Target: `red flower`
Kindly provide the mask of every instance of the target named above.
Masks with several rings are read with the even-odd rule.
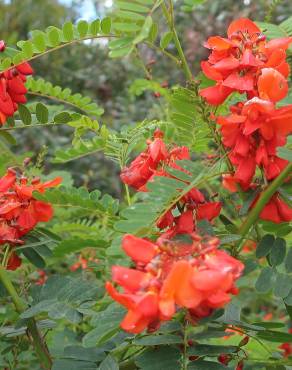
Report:
[[[12,116],[17,109],[20,102],[22,104],[26,102],[25,93],[26,95],[27,90],[25,86],[26,76],[33,74],[33,70],[28,63],[24,62],[16,66],[11,69],[0,74],[0,125],[6,122],[7,117]],[[5,45],[2,40],[0,43],[0,52],[5,49]]]
[[[263,209],[260,214],[260,218],[264,220],[271,221],[275,223],[288,222],[292,221],[292,208],[287,205],[280,197],[279,193],[275,193],[268,203],[267,203]]]
[[[18,178],[16,172],[12,169],[8,169],[6,174],[0,179],[0,245],[8,243],[12,246],[23,243],[21,237],[26,234],[35,227],[38,222],[46,222],[50,220],[53,214],[53,210],[51,205],[42,201],[36,200],[33,196],[33,191],[44,192],[46,188],[57,186],[61,182],[61,178],[57,178],[51,181],[41,183],[39,179],[34,179],[29,183],[27,178],[24,177]],[[17,268],[21,261],[17,255],[13,254],[8,262],[8,269]]]
[[[207,219],[208,221],[212,221],[211,220],[219,215],[221,210],[221,203],[219,202],[208,202],[210,203],[200,204],[198,205],[197,210],[197,219]]]
[[[210,37],[205,44],[207,48],[211,49],[211,53],[207,61],[202,62],[201,66],[205,75],[212,80],[216,81],[216,85],[200,90],[200,95],[205,98],[208,103],[214,105],[220,105],[234,90],[242,93],[246,92],[249,97],[257,96],[274,101],[282,99],[287,93],[287,81],[285,80],[289,73],[289,66],[286,60],[286,50],[292,41],[292,37],[277,39],[267,42],[265,37],[257,26],[249,19],[242,18],[231,23],[227,32],[227,38],[223,38],[219,36]]]
[[[147,328],[151,330],[158,327],[160,320],[170,320],[178,308],[188,308],[192,314],[211,314],[213,309],[222,307],[230,301],[230,294],[235,294],[234,281],[239,278],[243,269],[243,264],[224,252],[216,249],[219,244],[219,240],[215,238],[208,238],[204,240],[197,235],[191,233],[193,240],[191,244],[183,244],[160,237],[156,244],[128,235],[123,239],[123,247],[127,249],[128,253],[136,264],[136,269],[119,266],[113,266],[112,273],[113,281],[124,289],[122,293],[118,292],[111,283],[107,282],[106,289],[112,298],[127,308],[128,312],[121,324],[123,329],[132,333],[138,333]]]
[[[143,152],[131,163],[129,167],[124,167],[120,175],[122,182],[133,187],[137,190],[145,185],[151,177],[154,172],[157,168],[161,161],[166,160],[168,153],[165,145],[162,139],[163,134],[160,130],[156,130],[154,134],[154,141],[148,141],[148,148]]]
[[[278,176],[281,171],[285,168],[288,162],[276,156],[276,148],[286,144],[286,137],[292,130],[292,104],[278,109],[277,110],[272,102],[255,97],[244,104],[240,103],[231,107],[231,114],[224,117],[221,116],[217,118],[217,123],[221,125],[222,139],[223,145],[230,149],[229,158],[236,169],[234,176],[225,178],[224,184],[235,191],[236,182],[240,184],[244,190],[249,187],[256,169],[256,165],[263,168],[267,180],[271,180]]]

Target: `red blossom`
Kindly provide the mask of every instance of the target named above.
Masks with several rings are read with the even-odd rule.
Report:
[[[18,104],[22,104],[26,102],[26,98],[25,95],[27,91],[25,84],[27,75],[33,75],[33,70],[27,62],[24,62],[4,72],[0,73],[0,125],[3,125],[6,121],[7,117],[13,116],[14,112],[18,110]],[[0,52],[5,50],[5,44],[1,39],[0,44]]]
[[[57,178],[51,181],[41,183],[39,179],[35,179],[30,182],[24,177],[19,178],[13,169],[8,169],[6,173],[0,180],[0,245],[8,243],[12,246],[24,243],[20,238],[30,231],[40,222],[47,222],[53,217],[53,210],[51,205],[42,201],[36,200],[33,196],[33,191],[44,192],[46,188],[57,186],[61,182],[61,178]],[[7,269],[13,269],[19,267],[21,259],[13,252],[8,262]]]
[[[222,103],[232,92],[237,91],[241,93],[246,92],[249,98],[256,96],[274,101],[278,101],[287,95],[288,87],[286,79],[289,73],[289,66],[286,60],[286,50],[292,41],[292,37],[277,39],[267,42],[265,37],[255,23],[248,19],[242,18],[231,23],[227,31],[227,38],[223,38],[219,36],[210,37],[204,45],[211,50],[208,60],[201,63],[202,70],[207,77],[216,82],[215,86],[213,86],[200,90],[200,94],[209,104],[218,105]]]
[[[215,238],[203,239],[197,235],[193,235],[193,240],[191,244],[185,244],[161,238],[155,243],[128,235],[123,239],[123,246],[130,244],[130,255],[138,269],[114,265],[112,273],[113,281],[123,288],[123,292],[119,293],[109,281],[105,286],[112,298],[127,308],[128,312],[121,324],[123,329],[132,333],[138,333],[153,326],[157,327],[160,321],[169,320],[173,317],[178,308],[188,308],[191,315],[198,317],[203,312],[211,314],[214,309],[222,307],[230,301],[230,294],[234,294],[234,283],[242,273],[243,264],[223,251],[216,250],[220,241]]]
[[[270,200],[265,206],[261,212],[259,217],[264,220],[271,221],[275,223],[290,222],[292,219],[292,208],[282,200],[279,193],[277,191]]]

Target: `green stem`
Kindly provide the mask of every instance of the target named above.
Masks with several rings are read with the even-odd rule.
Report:
[[[180,58],[181,66],[183,70],[187,80],[190,81],[193,79],[192,73],[189,67],[185,56],[179,39],[175,28],[173,12],[173,4],[171,0],[170,3],[170,10],[169,12],[164,2],[162,4],[162,10],[165,17],[167,21],[169,27],[173,35],[173,40]]]
[[[50,370],[52,364],[50,356],[37,327],[35,320],[33,318],[28,320],[27,324],[27,328],[32,340],[33,345],[35,349],[37,356],[39,359],[41,366],[44,370]],[[0,280],[7,291],[11,297],[16,309],[18,313],[22,313],[26,308],[26,306],[22,299],[19,296],[17,292],[8,275],[8,272],[0,265]]]
[[[264,207],[269,201],[277,190],[283,183],[292,171],[292,163],[290,163],[281,173],[266,189],[261,195],[253,208],[252,208],[247,217],[241,226],[239,232],[242,236],[240,243],[249,231],[252,226],[256,223],[261,212]]]
[[[127,201],[129,206],[131,205],[131,199],[129,191],[129,189],[128,185],[125,184],[125,189]]]

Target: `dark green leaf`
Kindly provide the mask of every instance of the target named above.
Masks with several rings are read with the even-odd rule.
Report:
[[[270,254],[270,262],[272,266],[276,266],[280,265],[283,261],[285,257],[286,253],[286,241],[283,239],[278,237],[274,242]]]
[[[22,250],[23,255],[34,265],[38,268],[43,269],[46,265],[45,261],[35,249],[29,247]]]
[[[142,338],[138,338],[134,340],[134,344],[144,346],[166,345],[182,343],[182,337],[181,337],[177,335],[172,335],[168,334],[170,335],[152,335],[146,336]]]
[[[109,354],[102,362],[99,367],[99,370],[119,370],[119,366],[116,360]]]
[[[264,236],[258,244],[256,250],[256,256],[257,258],[261,258],[267,256],[269,253],[273,245],[275,239],[273,235],[269,234],[268,234]]]
[[[289,250],[286,257],[285,262],[285,267],[287,272],[290,273],[292,272],[292,248],[289,248]]]
[[[272,287],[272,282],[274,275],[274,270],[270,267],[265,267],[261,272],[256,282],[255,287],[257,291],[261,293],[265,293],[269,291]]]
[[[48,121],[49,116],[49,112],[47,108],[44,104],[40,103],[37,103],[36,106],[36,116],[39,122],[43,124],[47,123]]]
[[[141,370],[176,370],[180,369],[179,361],[181,356],[180,352],[177,348],[162,347],[155,349],[149,350],[141,354],[135,361]]]
[[[194,355],[195,356],[202,356],[206,355],[211,356],[215,356],[224,353],[233,353],[238,351],[238,347],[236,346],[213,345],[202,344],[195,344],[188,348],[187,354],[190,356]]]
[[[292,277],[286,274],[280,273],[277,272],[276,277],[274,288],[274,293],[276,297],[280,297],[283,298],[287,297],[288,294],[292,287]]]
[[[23,122],[26,125],[30,125],[32,121],[31,113],[30,112],[28,108],[24,105],[19,104],[21,105],[18,106],[18,110],[20,118]]]

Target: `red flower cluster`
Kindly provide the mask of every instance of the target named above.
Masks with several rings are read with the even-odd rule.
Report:
[[[224,175],[223,184],[229,191],[236,191],[239,184],[243,190],[256,187],[252,182],[256,173],[257,168],[261,171],[266,181],[270,181],[277,177],[287,165],[288,161],[277,156],[277,148],[286,144],[286,138],[292,131],[292,105],[276,108],[275,103],[285,97],[288,91],[288,84],[286,79],[289,73],[289,66],[286,60],[286,50],[292,41],[292,37],[271,40],[267,42],[257,26],[248,19],[240,19],[231,23],[228,29],[228,40],[217,36],[209,38],[207,45],[212,51],[207,62],[202,62],[202,69],[207,76],[217,81],[216,86],[201,90],[200,94],[211,104],[217,105],[222,103],[229,94],[235,91],[245,92],[250,100],[238,103],[230,107],[231,113],[227,116],[220,116],[216,118],[217,122],[221,127],[222,143],[228,150],[229,159],[235,169],[234,175]],[[278,223],[292,220],[292,209],[276,194],[261,212],[260,217],[265,220],[269,220]]]
[[[292,41],[292,37],[275,39],[267,42],[265,37],[257,26],[249,19],[242,18],[231,23],[227,31],[227,38],[223,38],[219,36],[210,37],[205,44],[207,48],[211,49],[211,53],[207,61],[202,61],[201,66],[204,73],[208,78],[216,81],[216,85],[201,90],[200,95],[206,99],[209,104],[216,105],[221,104],[232,92],[237,91],[241,93],[247,92],[248,98],[257,97],[270,100],[275,102],[283,98],[286,94],[288,90],[288,85],[286,79],[289,73],[289,66],[286,60],[286,51]]]
[[[45,189],[59,185],[61,181],[59,177],[45,183],[41,183],[39,178],[35,178],[30,183],[26,177],[22,177],[18,178],[16,172],[12,169],[8,169],[7,173],[0,179],[0,245],[8,243],[9,245],[22,244],[23,242],[20,238],[31,230],[40,222],[46,222],[50,220],[53,214],[53,210],[51,205],[42,201],[36,200],[33,196],[33,192],[36,191],[43,193]],[[8,262],[7,269],[14,269],[18,267],[20,263],[19,257],[13,253]]]
[[[151,330],[156,329],[161,321],[170,320],[176,312],[177,308],[187,308],[191,316],[196,319],[210,315],[214,309],[225,306],[230,300],[230,294],[237,294],[237,289],[234,284],[243,271],[244,265],[240,262],[223,251],[217,249],[220,241],[216,238],[207,237],[203,239],[193,232],[191,244],[178,243],[177,241],[167,241],[163,238],[159,238],[155,244],[147,240],[130,235],[124,236],[122,246],[126,254],[131,257],[136,266],[136,269],[119,266],[112,266],[113,281],[123,288],[123,293],[118,292],[111,283],[107,281],[106,288],[112,298],[127,308],[128,312],[120,325],[123,329],[132,333],[138,333],[147,328]]]
[[[27,62],[24,62],[7,71],[0,73],[0,125],[3,125],[6,121],[7,117],[12,116],[17,109],[20,102],[22,104],[26,102],[25,93],[26,95],[27,90],[24,83],[26,82],[26,76],[32,74],[33,70]],[[0,52],[3,52],[5,49],[5,43],[0,39]]]
[[[157,129],[154,134],[154,139],[147,141],[147,149],[143,152],[127,167],[122,170],[121,179],[124,183],[133,187],[139,191],[147,191],[147,183],[153,181],[154,177],[160,176],[165,177],[172,177],[167,171],[167,167],[178,169],[186,172],[175,162],[181,160],[190,160],[189,148],[183,146],[181,147],[175,146],[169,150],[163,140],[163,132]],[[179,208],[180,212],[179,216],[173,216],[173,209],[177,210],[176,205],[163,216],[157,223],[157,227],[161,229],[165,229],[165,237],[168,239],[178,234],[192,233],[195,229],[196,225],[196,220],[206,219],[210,221],[219,215],[221,210],[221,202],[207,202],[203,194],[198,189],[194,188],[181,199]]]

